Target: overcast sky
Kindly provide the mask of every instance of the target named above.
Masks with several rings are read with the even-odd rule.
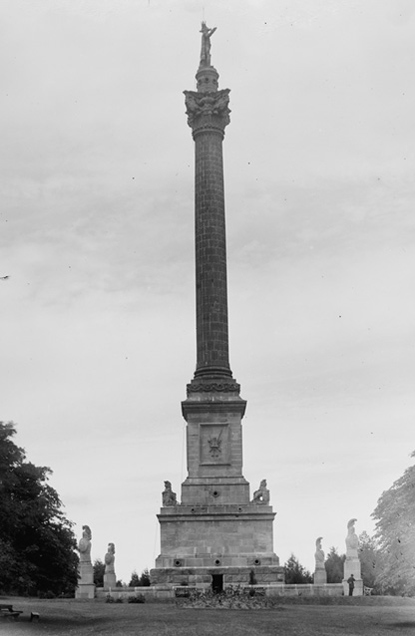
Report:
[[[51,483],[59,492],[78,538],[85,523],[93,532],[92,558],[104,558],[108,541],[116,542],[116,576],[127,582],[133,569],[152,568],[160,549],[157,517],[165,478],[170,480],[180,499],[180,485],[186,476],[184,425],[180,405],[195,368],[193,213],[193,141],[186,121],[183,90],[194,90],[199,56],[201,19],[218,28],[212,39],[212,62],[220,74],[220,88],[230,88],[231,124],[227,127],[224,148],[228,254],[231,367],[248,403],[244,421],[244,474],[254,491],[266,477],[275,511],[274,547],[283,564],[292,552],[313,571],[315,539],[321,535],[326,553],[332,545],[344,552],[347,520],[357,517],[356,532],[373,531],[372,513],[378,498],[411,463],[415,408],[414,292],[415,6],[410,0],[127,0],[0,0],[1,23],[0,276],[11,276],[0,282],[0,419],[17,423],[17,443],[25,448],[30,461],[53,468]]]

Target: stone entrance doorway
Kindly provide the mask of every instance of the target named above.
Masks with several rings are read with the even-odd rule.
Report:
[[[223,574],[213,574],[212,577],[212,590],[214,594],[219,593],[223,591]]]

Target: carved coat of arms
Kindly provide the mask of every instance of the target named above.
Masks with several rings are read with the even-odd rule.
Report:
[[[222,451],[221,447],[222,441],[219,434],[219,436],[214,436],[209,439],[208,438],[209,449],[210,455],[213,457],[219,457]]]

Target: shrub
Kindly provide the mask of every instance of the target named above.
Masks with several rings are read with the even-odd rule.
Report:
[[[47,592],[40,592],[38,593],[38,597],[41,599],[55,599],[56,597],[56,596],[52,591],[48,590]]]
[[[128,603],[145,603],[145,599],[146,600],[143,594],[135,594],[137,595],[128,597]]]

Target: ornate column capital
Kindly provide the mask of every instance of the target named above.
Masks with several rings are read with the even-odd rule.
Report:
[[[211,131],[218,132],[223,136],[225,127],[230,123],[229,94],[231,89],[224,89],[214,92],[206,92],[184,91],[185,98],[186,112],[188,119],[188,124],[192,129],[194,138],[198,133]]]

